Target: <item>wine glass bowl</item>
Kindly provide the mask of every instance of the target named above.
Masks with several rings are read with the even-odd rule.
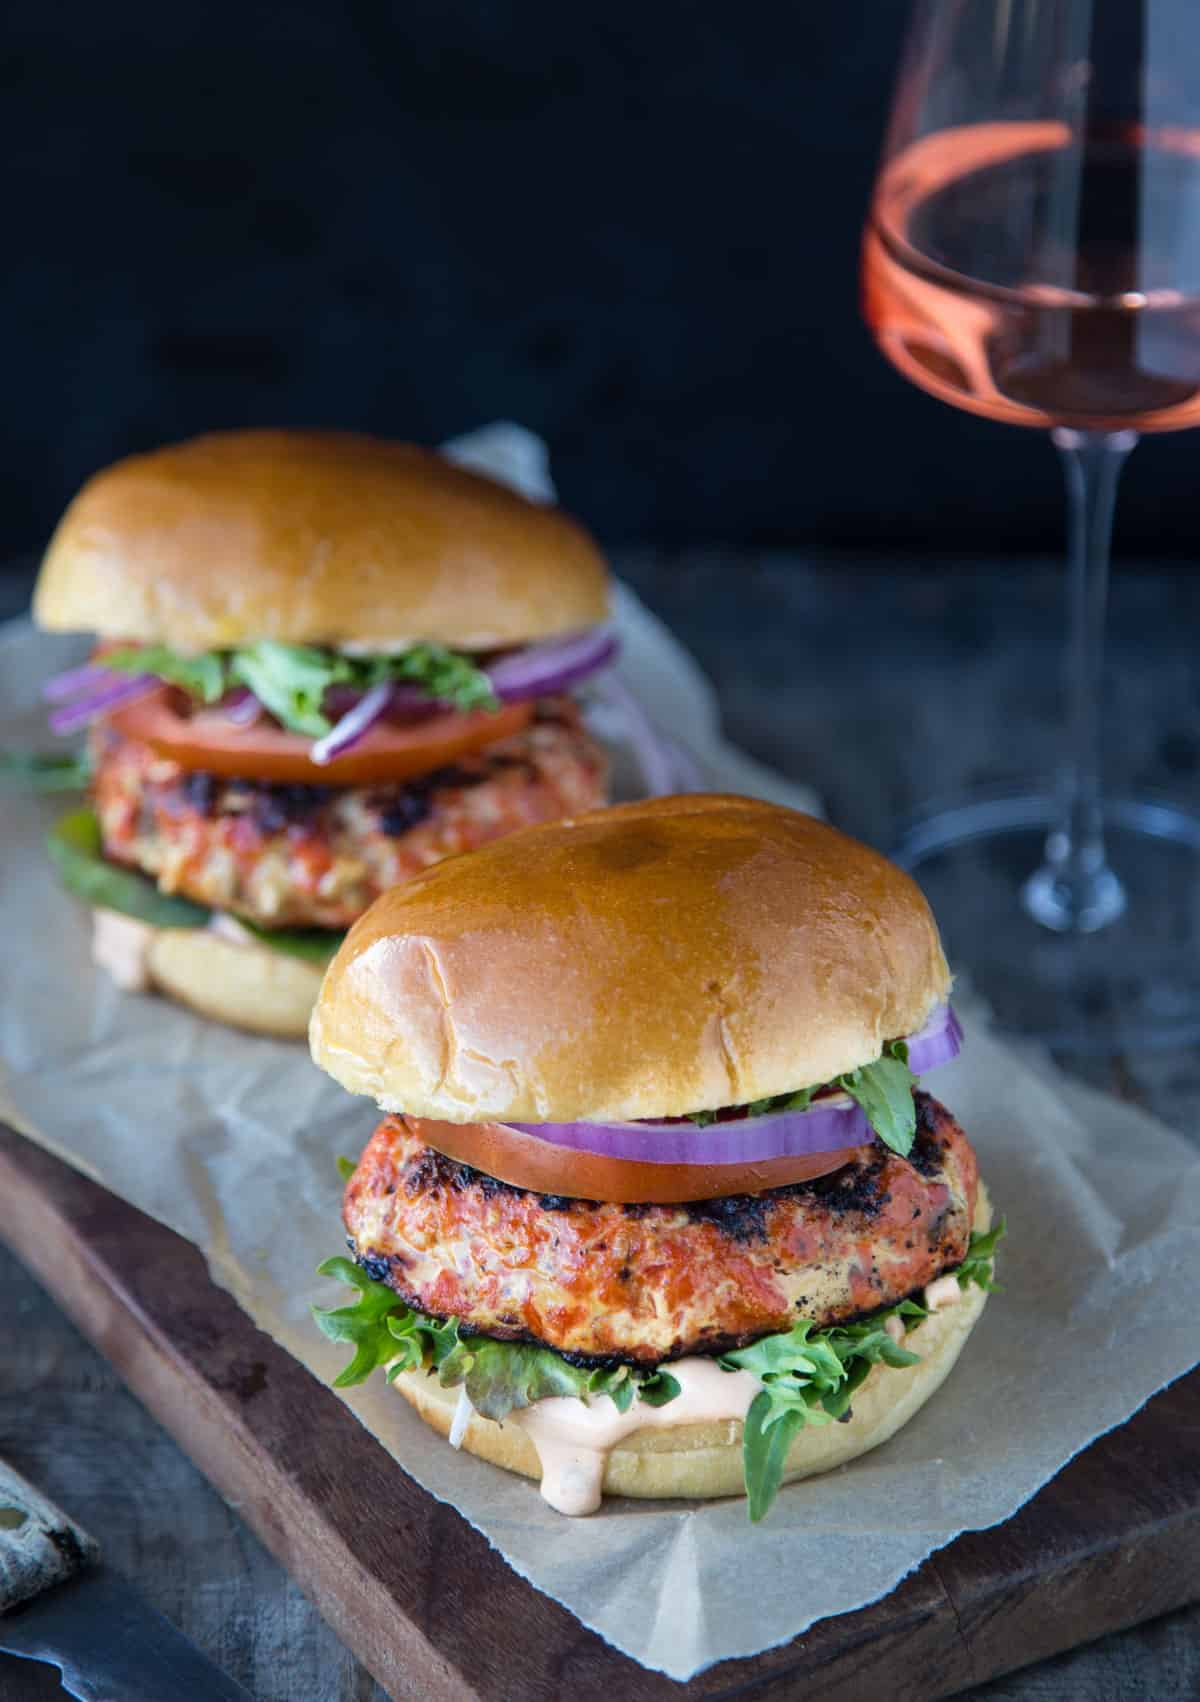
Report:
[[[863,313],[881,351],[906,379],[950,406],[1000,422],[1050,431],[1066,471],[1070,546],[1064,761],[1055,786],[996,798],[956,800],[910,825],[896,851],[930,891],[954,956],[966,964],[1003,1025],[1072,1046],[1110,1048],[1200,1036],[1200,820],[1164,800],[1105,800],[1101,783],[1102,666],[1111,523],[1120,469],[1139,435],[1200,425],[1200,7],[1192,0],[921,0],[916,9],[863,237]]]

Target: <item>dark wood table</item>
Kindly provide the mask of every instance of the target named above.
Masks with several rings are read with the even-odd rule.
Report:
[[[1061,588],[1058,564],[892,563],[879,560],[733,556],[715,551],[683,557],[626,559],[620,567],[692,649],[721,689],[730,736],[779,769],[817,784],[838,824],[885,846],[895,820],[928,795],[1049,770],[1053,763]],[[143,1593],[264,1702],[382,1702],[383,1692],[345,1651],[287,1576],[17,1262],[0,1249],[0,1450],[96,1533]],[[1168,791],[1200,808],[1200,675],[1194,653],[1200,586],[1189,571],[1145,568],[1120,575],[1115,591],[1109,716],[1112,769],[1118,782]],[[1200,1607],[1118,1635],[966,1693],[981,1702],[1174,1702],[1200,1695]],[[1147,1106],[1193,1139],[1200,1128],[1200,1053],[1192,1050],[1070,1063],[1094,1083]],[[62,1694],[49,1670],[0,1657],[0,1702],[32,1702]],[[19,611],[29,586],[17,576],[2,585],[0,613]]]

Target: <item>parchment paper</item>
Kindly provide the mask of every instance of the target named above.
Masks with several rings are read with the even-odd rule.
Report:
[[[817,1619],[868,1604],[960,1531],[1003,1521],[1079,1450],[1200,1358],[1193,1282],[1200,1265],[1200,1156],[1148,1117],[1026,1063],[974,1025],[962,1056],[930,1082],[969,1129],[998,1209],[1009,1216],[996,1293],[944,1390],[893,1442],[838,1473],[785,1490],[764,1525],[749,1527],[741,1501],[689,1505],[610,1501],[595,1518],[571,1522],[548,1509],[532,1484],[450,1451],[379,1378],[347,1395],[353,1410],[417,1481],[464,1513],[517,1571],[634,1659],[681,1680],[721,1659],[755,1652],[796,1636]],[[346,1291],[313,1277],[315,1264],[342,1247],[335,1154],[357,1156],[376,1120],[368,1103],[349,1098],[310,1064],[303,1047],[233,1034],[164,1002],[121,995],[90,966],[85,912],[61,891],[40,845],[45,826],[70,799],[35,799],[0,792],[0,1117],[203,1248],[213,1272],[260,1326],[326,1380],[345,1359],[309,1322],[309,1302],[343,1303]],[[622,597],[621,624],[632,637],[625,666],[664,727],[685,738],[713,783],[796,796],[713,745],[714,707],[692,664],[633,600]],[[44,743],[38,683],[80,650],[16,624],[0,633],[0,747]]]

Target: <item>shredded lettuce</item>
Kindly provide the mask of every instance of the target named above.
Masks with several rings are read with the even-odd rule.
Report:
[[[323,708],[326,692],[336,685],[364,691],[389,679],[419,685],[435,699],[463,710],[499,707],[487,674],[467,657],[437,644],[421,643],[399,653],[349,657],[330,649],[264,640],[244,647],[189,655],[158,644],[114,650],[97,659],[101,665],[129,674],[150,673],[208,705],[218,701],[233,685],[246,685],[286,729],[317,739],[330,731],[332,724]]]
[[[359,1291],[354,1303],[337,1309],[311,1307],[317,1325],[329,1339],[353,1346],[353,1357],[334,1382],[336,1388],[360,1383],[381,1367],[390,1382],[405,1371],[426,1369],[445,1387],[465,1386],[474,1410],[497,1421],[539,1399],[607,1394],[624,1414],[636,1399],[661,1407],[679,1396],[680,1385],[666,1364],[649,1373],[624,1366],[589,1369],[571,1365],[553,1349],[461,1334],[458,1320],[439,1322],[407,1306],[388,1285],[375,1280],[349,1258],[325,1260],[317,1274],[336,1278]],[[929,1316],[921,1303],[909,1298],[855,1323],[817,1328],[810,1319],[716,1359],[725,1371],[748,1371],[762,1386],[749,1409],[743,1432],[743,1465],[749,1517],[755,1523],[765,1516],[778,1493],[790,1443],[802,1428],[849,1418],[853,1394],[879,1362],[897,1368],[918,1364],[920,1356],[893,1339],[885,1327],[891,1317],[899,1319],[907,1335]],[[1004,1233],[1003,1219],[987,1234],[972,1232],[968,1253],[957,1271],[959,1283],[991,1290],[994,1249]]]

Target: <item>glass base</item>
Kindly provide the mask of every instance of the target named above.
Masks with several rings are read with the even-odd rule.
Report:
[[[1046,836],[1058,813],[1051,795],[1004,794],[949,803],[910,825],[891,855],[914,875],[931,902],[952,968],[965,976],[993,1011],[998,1028],[1066,1050],[1096,1052],[1191,1044],[1200,1039],[1200,818],[1168,803],[1121,799],[1106,802],[1104,813],[1108,858],[1117,877],[1083,924],[1087,931],[1061,931],[1061,897],[1043,866]]]

